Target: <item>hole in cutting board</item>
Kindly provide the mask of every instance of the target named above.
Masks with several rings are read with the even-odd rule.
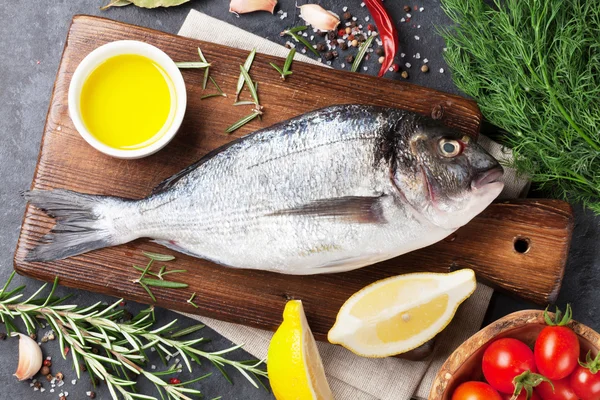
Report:
[[[524,254],[528,253],[531,247],[529,238],[520,237],[516,237],[514,240],[514,249],[517,253]]]

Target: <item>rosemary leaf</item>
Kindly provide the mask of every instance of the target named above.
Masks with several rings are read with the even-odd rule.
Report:
[[[144,255],[149,258],[155,261],[159,261],[164,262],[175,260],[175,257],[170,255],[166,255],[155,253],[147,252],[143,252]]]
[[[351,70],[352,72],[356,72],[358,69],[371,44],[375,36],[370,36],[361,46],[358,52],[352,65]]]
[[[170,337],[174,339],[175,338],[177,338],[189,335],[198,331],[204,328],[206,326],[202,324],[197,324],[191,326],[187,328],[185,328],[171,334]]]
[[[240,70],[242,75],[254,101],[256,105],[260,105],[257,92],[257,88],[254,84],[250,76],[243,66],[240,66]]]
[[[176,384],[176,386],[182,386],[189,385],[189,384],[197,382],[206,378],[212,375],[212,373],[209,373],[204,375],[193,379],[188,381],[183,382],[179,384]]]
[[[176,288],[185,288],[189,286],[188,284],[184,283],[163,280],[150,278],[144,278],[140,280],[140,283],[143,283],[148,286],[153,287]]]
[[[280,74],[283,78],[284,74],[283,70],[279,68],[276,64],[271,62],[270,65],[275,69],[276,69],[279,74]]]
[[[283,67],[284,74],[288,72],[291,74],[291,70],[290,70],[296,51],[293,47],[289,52],[285,62],[284,65],[284,69]]]
[[[203,53],[200,47],[197,48],[200,60],[205,63],[208,63],[207,60],[203,54]]]
[[[248,73],[250,69],[256,54],[256,49],[254,48],[250,53],[247,58],[243,67]],[[236,99],[238,99],[241,92],[243,88],[244,82],[244,78],[242,74],[241,73],[238,79],[236,91]]]
[[[154,302],[156,302],[156,298],[155,297],[151,291],[145,283],[140,281],[140,285],[144,288],[153,301]]]
[[[298,27],[283,31],[281,35],[290,35],[297,42],[299,42],[303,44],[312,52],[318,57],[320,57],[320,56],[319,52],[315,49],[311,43],[303,37],[295,33],[297,32],[304,29],[297,29],[300,28],[307,28],[304,26],[302,27]]]
[[[288,31],[292,33],[296,33],[301,31],[309,29],[308,28],[308,26],[297,26],[299,27],[290,28]]]
[[[191,305],[196,308],[198,308],[200,307],[193,302],[193,301],[196,295],[195,291],[187,301],[187,303],[189,303]]]
[[[180,270],[176,270],[166,271],[158,275],[163,276],[170,274],[177,273],[184,273],[188,271],[186,270],[178,269]]]
[[[200,98],[202,100],[209,98],[216,97],[223,97],[223,94],[218,93],[215,93],[211,94],[205,95]]]
[[[243,126],[251,121],[255,118],[259,116],[259,113],[255,111],[255,112],[244,117],[226,129],[225,133],[231,133]]]
[[[233,104],[234,106],[247,105],[252,105],[256,104],[252,101],[238,101]]]
[[[176,66],[181,69],[187,69],[192,68],[201,69],[210,67],[211,65],[210,63],[200,62],[175,62]]]
[[[204,91],[206,88],[209,76],[209,68],[208,66],[205,70],[203,80],[203,82],[202,87]]]
[[[211,75],[210,79],[213,84],[221,95],[225,97],[227,97],[227,96],[222,90],[215,80],[214,80]]]

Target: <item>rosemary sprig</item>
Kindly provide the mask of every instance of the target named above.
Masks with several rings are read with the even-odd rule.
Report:
[[[144,252],[142,253],[150,259],[147,265],[144,269],[134,265],[133,268],[141,271],[142,273],[140,277],[133,281],[133,283],[138,283],[148,294],[153,301],[156,302],[156,298],[150,289],[150,287],[176,288],[185,288],[189,286],[188,284],[177,282],[164,280],[164,276],[173,273],[188,272],[185,270],[178,270],[166,271],[166,266],[161,267],[158,273],[154,273],[150,270],[155,260],[156,261],[163,261],[165,262],[175,260],[175,256]],[[159,279],[147,278],[146,275],[156,276]]]
[[[247,73],[250,69],[254,60],[256,53],[256,48],[254,48],[250,53],[247,58],[243,66]],[[241,73],[238,79],[236,90],[236,101],[239,100],[239,96],[243,88],[244,84],[244,78],[242,74]]]
[[[181,69],[185,69],[194,68],[199,69],[208,68],[212,65],[211,64],[206,62],[175,62],[176,66]]]
[[[181,338],[199,331],[204,325],[197,325],[171,333],[177,319],[156,329],[153,307],[143,310],[129,322],[119,322],[125,310],[116,310],[121,300],[107,306],[97,303],[87,307],[63,304],[66,298],[55,298],[53,295],[58,283],[56,278],[48,297],[38,297],[47,285],[43,286],[25,301],[21,300],[24,287],[7,290],[16,272],[13,272],[0,292],[0,320],[5,323],[7,330],[17,331],[15,319],[22,320],[29,334],[34,333],[34,321],[44,320],[50,325],[57,336],[63,358],[70,354],[78,378],[81,378],[80,362],[85,365],[92,378],[97,377],[105,382],[113,399],[122,398],[126,400],[143,399],[156,400],[158,397],[136,393],[136,382],[127,375],[142,376],[154,384],[161,398],[191,400],[191,396],[201,395],[200,391],[188,386],[210,376],[206,375],[178,384],[169,384],[162,376],[180,372],[174,365],[165,371],[151,372],[145,370],[147,360],[146,351],[153,347],[163,359],[167,356],[181,358],[188,371],[192,372],[192,361],[199,363],[201,358],[208,360],[223,372],[225,379],[230,380],[222,368],[227,365],[235,369],[257,388],[261,377],[267,378],[267,372],[260,367],[262,362],[229,360],[225,355],[242,347],[237,345],[227,349],[210,352],[201,350],[198,345],[206,341],[204,338],[186,339]]]
[[[370,36],[361,46],[358,52],[352,65],[351,69],[352,73],[357,71],[371,44],[375,36]]]
[[[193,301],[196,296],[196,292],[195,291],[187,301],[187,303],[188,303],[194,307],[197,308],[199,308],[200,307],[193,302]]]
[[[258,93],[257,92],[257,87],[253,82],[247,70],[242,66],[240,66],[240,71],[245,83],[249,90],[254,101],[254,104],[259,105]]]
[[[206,88],[207,82],[209,75],[209,71],[210,67],[206,67],[204,74],[202,89],[203,88],[204,91]],[[200,58],[204,63],[208,63],[200,47],[198,47],[198,53]]]
[[[245,84],[250,92],[253,102],[249,102],[255,106],[252,113],[242,118],[236,122],[226,129],[225,133],[231,133],[258,117],[259,119],[263,113],[263,108],[260,104],[258,94],[258,83],[254,83],[245,67],[240,65],[240,69],[242,80],[242,84]],[[237,105],[248,104],[245,102],[241,102],[239,101],[233,104]]]
[[[270,63],[271,66],[280,73],[281,77],[281,79],[285,81],[286,77],[287,76],[292,74],[292,71],[290,70],[296,50],[292,48],[289,52],[284,64],[283,69],[279,68],[275,63]]]
[[[300,27],[295,27],[284,31],[280,33],[280,36],[290,35],[295,41],[303,44],[312,52],[318,57],[320,57],[319,52],[314,48],[310,42],[303,37],[296,33],[307,29],[307,26],[298,26]]]

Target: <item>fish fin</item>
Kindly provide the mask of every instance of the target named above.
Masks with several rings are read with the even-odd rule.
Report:
[[[329,218],[341,218],[349,222],[362,223],[386,223],[381,202],[384,197],[384,195],[374,197],[350,196],[336,198],[317,200],[294,208],[277,211],[269,215],[277,216],[288,215],[306,215]]]
[[[202,256],[198,254],[193,253],[190,251],[184,248],[179,245],[168,240],[152,240],[152,242],[159,244],[177,252],[197,258],[202,258]]]
[[[114,206],[121,205],[128,200],[114,197],[89,195],[61,189],[53,190],[35,190],[24,192],[23,197],[33,205],[44,211],[50,216],[56,218],[56,224],[52,231],[42,238],[43,243],[28,251],[25,260],[31,262],[58,260],[88,252],[93,250],[116,245],[134,239],[130,238],[124,241],[115,233],[113,221],[110,216]]]

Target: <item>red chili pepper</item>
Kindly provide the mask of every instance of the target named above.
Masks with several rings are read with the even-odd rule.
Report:
[[[169,383],[170,384],[174,385],[182,383],[181,382],[181,380],[177,378],[170,378]]]
[[[385,52],[385,57],[380,70],[378,76],[383,76],[388,69],[389,69],[393,62],[399,46],[398,34],[394,23],[384,6],[382,0],[363,0],[372,16],[377,27],[382,41]]]

